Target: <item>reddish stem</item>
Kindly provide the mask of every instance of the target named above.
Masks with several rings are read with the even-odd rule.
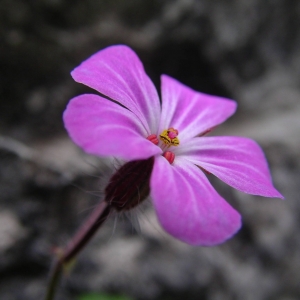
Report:
[[[55,291],[63,270],[64,265],[71,261],[84,247],[94,235],[101,225],[102,225],[109,215],[111,207],[108,203],[104,201],[99,204],[88,219],[84,224],[83,227],[79,230],[75,236],[67,246],[60,256],[55,262],[51,272],[50,279],[46,295],[44,300],[53,300],[55,295]]]

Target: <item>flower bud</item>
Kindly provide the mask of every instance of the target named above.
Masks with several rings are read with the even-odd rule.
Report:
[[[127,210],[131,209],[135,207],[147,198],[150,192],[150,178],[154,162],[154,157],[144,160],[131,161],[123,165],[111,178],[105,190],[105,201],[107,202],[118,211]]]

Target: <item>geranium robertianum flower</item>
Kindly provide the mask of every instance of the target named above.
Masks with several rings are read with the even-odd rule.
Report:
[[[213,245],[223,242],[237,232],[241,225],[240,214],[225,201],[213,188],[203,171],[211,173],[231,186],[246,193],[269,197],[282,197],[280,193],[273,187],[269,170],[263,152],[252,139],[238,137],[204,137],[212,128],[223,122],[235,112],[237,106],[234,101],[197,92],[168,76],[161,75],[161,102],[153,84],[145,72],[142,64],[136,54],[128,46],[118,45],[109,47],[97,53],[85,61],[72,72],[73,79],[90,87],[104,95],[86,94],[73,98],[64,113],[64,122],[67,130],[73,141],[88,153],[100,156],[113,156],[127,161],[112,178],[106,190],[106,200],[118,210],[133,208],[150,193],[160,223],[169,234],[187,243],[194,245]]]

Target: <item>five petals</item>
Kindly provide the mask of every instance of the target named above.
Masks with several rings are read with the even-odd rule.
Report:
[[[213,174],[236,189],[255,195],[284,198],[273,186],[270,174],[264,154],[258,145],[250,139],[237,137],[200,137],[204,133],[223,122],[236,111],[236,102],[225,98],[208,95],[195,91],[167,75],[161,76],[162,106],[155,88],[137,55],[127,46],[120,45],[109,47],[97,53],[85,61],[72,72],[73,79],[94,89],[111,100],[98,95],[85,94],[72,99],[68,105],[63,117],[66,128],[73,141],[89,153],[101,156],[115,156],[129,161],[156,157],[150,180],[151,195],[159,221],[169,234],[191,245],[204,245],[209,246],[221,243],[237,232],[241,225],[241,218],[238,212],[227,203],[215,190],[198,166]],[[173,148],[175,159],[171,164],[162,156],[163,150],[146,138],[149,136],[156,135],[171,127],[179,131],[180,146]]]

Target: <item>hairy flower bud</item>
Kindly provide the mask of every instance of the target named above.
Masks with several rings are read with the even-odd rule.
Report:
[[[142,160],[132,161],[125,164],[112,176],[105,190],[105,201],[109,203],[114,208],[119,211],[132,209],[146,199],[149,194],[150,190],[150,177],[152,170],[154,162],[154,156],[146,160]]]

